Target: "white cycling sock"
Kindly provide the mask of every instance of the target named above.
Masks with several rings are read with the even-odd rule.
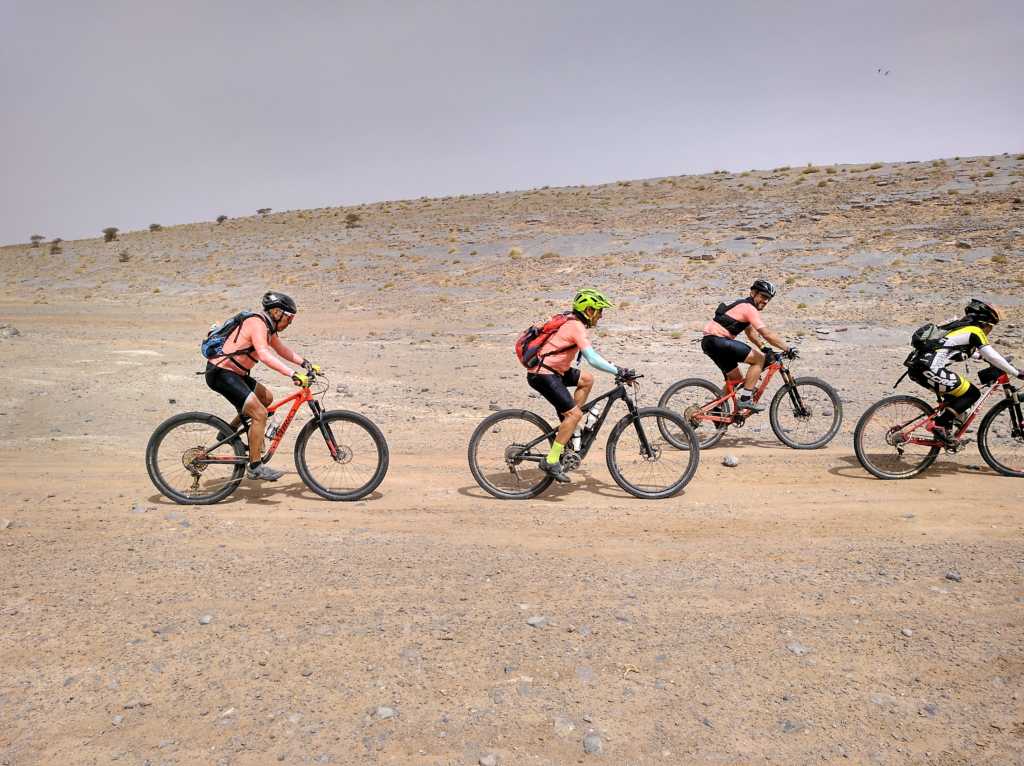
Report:
[[[739,398],[742,400],[751,400],[754,392],[745,388],[741,388],[739,391]]]

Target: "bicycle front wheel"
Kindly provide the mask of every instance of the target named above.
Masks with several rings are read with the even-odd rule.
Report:
[[[606,449],[607,466],[615,482],[632,496],[648,499],[668,498],[678,493],[693,478],[699,463],[700,444],[694,430],[678,413],[662,408],[642,408],[634,415],[629,413],[619,421],[609,436]],[[670,442],[662,430],[662,422],[674,438]],[[686,444],[681,448],[674,445]]]
[[[540,495],[554,479],[540,468],[540,460],[544,460],[554,439],[555,431],[539,416],[526,410],[505,410],[493,414],[484,419],[472,434],[468,449],[469,466],[473,476],[482,489],[500,499],[527,499]],[[543,440],[529,449],[525,446],[546,435]]]
[[[298,434],[294,450],[295,463],[301,479],[316,494],[330,501],[352,501],[361,499],[378,487],[385,477],[389,463],[389,450],[383,434],[373,422],[358,413],[340,410],[323,412],[320,418],[309,421]]]
[[[662,395],[657,406],[679,413],[697,435],[700,448],[705,449],[712,447],[724,436],[729,423],[711,420],[708,416],[729,417],[732,413],[733,400],[729,399],[712,409],[709,405],[723,396],[723,391],[710,382],[702,379],[685,379],[676,382],[669,386]],[[689,438],[681,432],[677,433],[668,421],[660,421],[658,425],[662,436],[677,449],[688,449]]]
[[[855,429],[854,446],[857,459],[870,474],[882,479],[905,479],[919,474],[934,462],[939,453],[939,447],[910,443],[909,438],[931,438],[922,426],[933,408],[923,400],[910,396],[900,395],[886,398],[872,405],[861,417]]]
[[[979,428],[978,437],[978,445],[982,456],[988,465],[1001,474],[1014,477],[1024,477],[1024,424],[1019,404],[1005,400],[993,407],[985,416]]]
[[[222,418],[207,413],[191,412],[173,416],[157,427],[146,447],[146,467],[152,482],[162,494],[178,504],[201,505],[216,503],[224,499],[237,489],[244,473],[247,450],[240,438],[231,438],[234,432]]]
[[[782,443],[794,449],[816,449],[827,445],[835,436],[841,426],[843,414],[842,405],[837,392],[828,384],[820,379],[807,377],[794,379],[793,385],[785,385],[778,390],[770,405],[769,418],[772,429]]]

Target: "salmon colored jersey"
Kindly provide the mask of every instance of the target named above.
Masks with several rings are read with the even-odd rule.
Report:
[[[276,371],[288,377],[293,374],[293,370],[286,365],[282,358],[300,366],[304,359],[293,351],[282,342],[277,334],[270,335],[265,321],[259,316],[251,316],[242,322],[240,330],[237,334],[233,333],[224,341],[223,352],[227,354],[251,347],[253,359],[243,353],[234,357],[224,356],[211,362],[215,365],[240,374],[248,374],[260,360]]]
[[[543,357],[544,366],[537,370],[537,374],[563,374],[572,366],[577,354],[591,346],[584,324],[576,319],[571,319],[563,324],[545,343],[538,352],[538,356]]]
[[[757,308],[750,303],[742,302],[731,308],[726,312],[726,316],[730,317],[739,321],[746,322],[755,330],[759,331],[766,326]],[[712,318],[703,329],[704,335],[712,335],[732,339],[736,337]]]

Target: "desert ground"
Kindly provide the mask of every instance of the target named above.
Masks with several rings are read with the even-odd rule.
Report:
[[[0,247],[0,351],[5,369],[0,524],[0,764],[732,764],[1007,764],[1024,762],[1024,481],[994,475],[972,445],[910,481],[882,482],[863,472],[852,452],[852,430],[867,405],[891,392],[916,325],[951,318],[972,295],[997,301],[1008,317],[992,336],[997,348],[1024,360],[1024,154],[911,162],[783,168],[266,214],[135,231],[104,238]],[[780,445],[761,415],[702,454],[698,474],[679,496],[658,502],[632,499],[613,482],[598,450],[564,486],[524,503],[494,500],[477,487],[467,468],[466,445],[474,426],[495,408],[521,406],[554,415],[528,388],[511,348],[520,329],[565,307],[576,286],[599,286],[617,302],[591,336],[604,357],[644,373],[641,403],[650,405],[678,378],[719,376],[693,341],[719,301],[740,298],[756,275],[781,285],[765,319],[800,348],[795,373],[828,379],[844,398],[844,427],[827,449],[801,452]],[[257,302],[269,287],[291,293],[301,310],[284,339],[331,375],[326,405],[363,412],[383,429],[391,449],[390,471],[377,492],[354,504],[322,501],[300,482],[291,459],[294,424],[272,466],[290,471],[279,483],[249,483],[216,507],[179,507],[157,493],[145,472],[144,449],[155,426],[174,413],[197,409],[230,417],[230,407],[203,383],[198,345],[210,324]],[[263,367],[256,376],[284,396],[289,382]],[[898,391],[925,394],[905,380]]]

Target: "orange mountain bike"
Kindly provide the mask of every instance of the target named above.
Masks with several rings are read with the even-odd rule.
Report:
[[[992,407],[982,419],[978,431],[978,448],[984,460],[994,471],[1007,476],[1024,477],[1024,414],[1021,403],[1021,393],[1011,384],[1007,374],[991,366],[979,372],[979,379],[987,387],[972,408],[962,416],[954,435],[955,443],[949,447],[932,435],[935,417],[945,408],[942,403],[934,406],[914,396],[897,395],[884,398],[867,409],[855,428],[854,443],[856,455],[862,466],[873,475],[882,479],[903,479],[918,475],[933,463],[943,448],[952,453],[960,452],[970,441],[962,438],[980,412],[985,402],[998,390],[1002,390],[1005,398]]]
[[[272,414],[290,402],[291,406],[281,425],[268,433],[263,462],[269,462],[276,452],[291,422],[303,404],[308,404],[313,416],[298,433],[294,449],[295,464],[302,481],[317,495],[332,501],[358,500],[373,491],[384,479],[389,463],[389,450],[383,434],[373,422],[358,413],[342,410],[324,410],[322,400],[330,385],[327,376],[310,372],[309,385],[269,406],[267,411]],[[247,434],[250,420],[245,416],[235,430],[216,415],[200,412],[188,412],[171,417],[158,426],[149,441],[146,451],[146,467],[152,482],[163,495],[180,504],[213,504],[226,498],[238,488],[248,462]]]
[[[781,375],[784,384],[773,397],[768,412],[771,428],[781,443],[795,449],[814,449],[826,446],[834,437],[842,424],[843,410],[838,393],[825,381],[811,377],[794,378],[783,360],[796,358],[796,353],[779,353],[765,346],[765,367],[759,384],[752,397],[754,402],[759,402],[776,372]],[[750,414],[738,408],[735,388],[726,380],[725,391],[707,380],[692,378],[679,381],[669,386],[660,398],[658,406],[680,413],[696,432],[702,449],[710,448],[720,441],[729,426],[742,427]],[[679,447],[670,424],[666,422],[661,425],[662,435],[675,446]]]

